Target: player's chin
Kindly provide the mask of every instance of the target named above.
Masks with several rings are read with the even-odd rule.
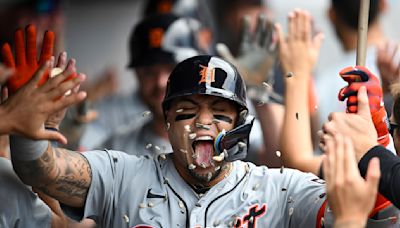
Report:
[[[202,183],[207,183],[215,179],[219,175],[221,170],[219,168],[218,170],[214,169],[195,169],[193,170],[189,170],[190,175],[196,179],[198,181]]]

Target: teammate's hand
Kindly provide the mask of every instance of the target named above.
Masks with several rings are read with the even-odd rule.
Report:
[[[260,14],[257,21],[256,30],[253,35],[250,29],[250,19],[247,15],[243,17],[241,27],[241,39],[239,52],[236,58],[232,55],[228,47],[222,43],[217,44],[216,49],[217,53],[228,61],[235,65],[238,69],[246,83],[248,87],[248,92],[249,98],[254,99],[262,100],[263,92],[269,92],[276,96],[276,95],[272,90],[266,91],[265,87],[262,87],[262,83],[270,81],[273,70],[277,57],[277,41],[273,25],[269,20],[268,22],[266,15]]]
[[[22,29],[17,30],[14,35],[15,51],[15,61],[12,53],[11,46],[6,42],[2,47],[2,52],[3,60],[6,66],[14,70],[14,72],[7,82],[8,90],[9,88],[10,95],[14,94],[18,89],[29,81],[33,77],[34,73],[38,70],[39,66],[45,63],[45,61],[50,60],[53,52],[54,40],[54,33],[51,31],[47,31],[44,35],[42,47],[39,61],[37,59],[36,36],[36,28],[32,25],[28,25],[26,28],[26,48],[25,43],[24,35]],[[43,84],[47,80],[48,76],[48,72],[46,72],[38,83],[39,84]]]
[[[357,92],[361,86],[365,86],[367,90],[370,109],[371,115],[373,122],[378,134],[378,141],[380,145],[387,146],[390,141],[390,137],[388,129],[388,121],[386,112],[384,106],[382,89],[380,85],[379,79],[374,75],[365,67],[359,66],[354,67],[348,67],[344,69],[339,73],[342,78],[347,82],[348,82],[348,86],[341,89],[338,96],[339,100],[344,101],[347,97],[347,112],[352,113],[357,113]]]
[[[65,96],[66,92],[78,86],[85,79],[85,75],[81,74],[71,80],[67,80],[69,76],[75,73],[74,61],[68,65],[65,71],[58,76],[50,79],[41,86],[37,88],[37,84],[43,76],[45,72],[49,70],[51,61],[47,61],[35,74],[33,78],[28,83],[22,87],[12,96],[8,98],[2,106],[4,113],[3,120],[9,124],[9,129],[1,129],[9,133],[19,134],[34,139],[39,139],[56,140],[65,144],[67,141],[63,135],[55,131],[49,131],[44,129],[44,124],[50,115],[82,100],[86,97],[86,92],[73,93],[69,96]]]
[[[8,68],[7,67],[0,63],[0,85],[3,85],[10,76],[12,75],[13,71],[12,69]]]
[[[323,125],[323,131],[324,133],[321,138],[321,141],[323,149],[326,150],[326,141],[331,138],[335,135],[339,133],[348,137],[352,140],[356,154],[357,160],[360,160],[363,155],[370,149],[377,144],[377,133],[373,124],[371,117],[370,108],[368,104],[368,98],[366,89],[363,85],[358,92],[358,103],[357,113],[347,113],[341,112],[331,113],[329,116],[329,121]]]
[[[286,75],[291,71],[295,76],[302,75],[310,77],[317,61],[321,44],[324,36],[319,32],[314,35],[312,29],[312,16],[306,11],[298,9],[289,13],[289,29],[287,37],[284,36],[281,26],[278,24],[275,25],[279,39],[279,51],[280,63],[284,74]]]
[[[333,138],[329,139],[326,143],[326,157],[323,162],[324,178],[326,182],[327,194],[329,205],[333,212],[335,217],[335,225],[342,224],[343,226],[351,224],[359,224],[365,226],[368,216],[374,206],[375,200],[375,195],[377,194],[380,175],[379,159],[374,158],[370,161],[365,181],[360,175],[355,157],[352,141],[348,138],[340,134],[336,134]]]
[[[379,71],[381,77],[382,83],[383,92],[386,93],[390,92],[390,86],[394,83],[400,81],[400,57],[399,44],[394,42],[388,41],[382,45],[378,46],[377,51],[377,64]]]
[[[75,69],[75,60],[71,60],[67,62],[67,54],[66,52],[62,52],[59,56],[57,62],[57,63],[54,67],[54,57],[51,58],[50,63],[51,66],[50,77],[56,77],[58,76],[65,71],[67,65],[72,68]],[[64,118],[66,113],[67,108],[65,108],[50,115],[46,121],[45,123],[45,127],[49,129],[54,129],[59,130],[59,126]],[[69,94],[73,91],[75,94],[79,89],[79,85],[71,91],[67,91],[65,95],[71,95]],[[76,73],[75,72],[66,80],[76,77]]]

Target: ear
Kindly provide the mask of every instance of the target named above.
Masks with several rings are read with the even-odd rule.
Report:
[[[388,9],[389,8],[389,4],[387,0],[380,0],[379,3],[379,14],[385,13]]]
[[[333,7],[331,6],[328,10],[327,12],[328,16],[329,19],[332,24],[336,24],[337,22],[337,16],[335,11]]]

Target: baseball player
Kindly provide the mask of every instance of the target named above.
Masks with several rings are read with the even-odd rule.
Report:
[[[239,161],[246,156],[249,135],[253,119],[248,113],[245,86],[237,70],[229,63],[217,57],[209,56],[196,56],[179,63],[170,75],[163,104],[165,123],[173,150],[172,154],[162,154],[155,159],[145,156],[139,157],[109,150],[78,153],[51,146],[48,141],[12,136],[10,140],[14,168],[21,179],[27,184],[32,185],[48,193],[67,206],[83,209],[83,213],[79,214],[79,218],[92,218],[101,227],[257,227],[321,227],[324,223],[322,218],[327,214],[325,199],[325,186],[316,176],[289,169],[270,169]],[[22,120],[29,126],[38,126],[35,120]],[[27,129],[41,130],[37,127]]]

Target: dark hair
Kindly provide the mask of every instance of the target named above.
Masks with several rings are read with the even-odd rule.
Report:
[[[400,94],[398,94],[394,96],[393,110],[392,113],[395,123],[398,124],[400,123]]]
[[[361,0],[332,0],[332,6],[337,14],[338,17],[348,26],[356,30],[357,30],[358,26],[358,21],[360,5]],[[368,25],[369,23],[369,25],[374,22],[375,22],[378,16],[379,12],[379,6],[380,0],[370,0],[369,19]]]

